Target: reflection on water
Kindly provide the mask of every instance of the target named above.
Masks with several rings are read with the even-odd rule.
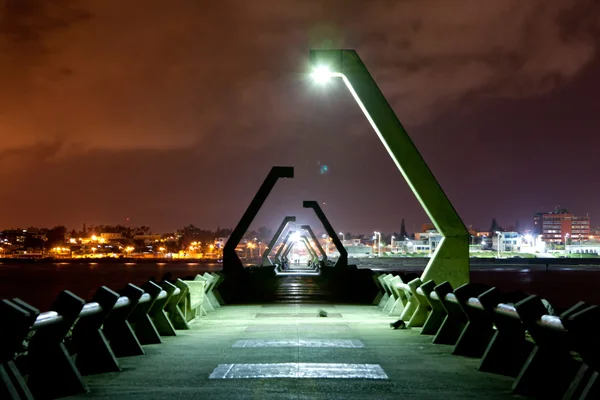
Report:
[[[0,266],[0,298],[9,298],[18,297],[43,311],[48,310],[59,292],[63,290],[68,290],[88,301],[92,298],[95,291],[102,285],[106,286],[113,290],[119,290],[129,283],[136,285],[141,285],[151,277],[159,279],[169,271],[175,279],[209,271],[219,271],[223,264],[204,264],[194,263],[194,265],[173,263],[85,263],[27,264],[11,264],[5,263]]]

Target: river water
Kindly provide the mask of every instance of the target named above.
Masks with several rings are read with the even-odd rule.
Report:
[[[122,289],[128,282],[139,286],[152,277],[159,279],[168,271],[176,278],[220,270],[223,264],[189,263],[53,263],[23,264],[5,262],[0,265],[0,298],[9,298],[18,297],[43,311],[48,310],[58,293],[63,290],[69,290],[88,301],[102,284],[114,290]],[[524,267],[471,267],[471,281],[497,287],[504,291],[521,291],[526,293],[537,294],[547,299],[558,309],[564,309],[581,300],[594,304],[600,304],[600,268],[587,266],[579,267],[558,267],[546,268],[538,266]],[[379,270],[405,270],[409,272],[420,272],[423,268],[415,267],[386,267]]]

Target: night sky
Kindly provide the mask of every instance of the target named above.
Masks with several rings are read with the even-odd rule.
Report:
[[[522,229],[531,225],[532,213],[562,205],[577,214],[591,214],[593,227],[600,225],[600,186],[598,182],[600,138],[600,57],[600,3],[596,0],[423,0],[419,1],[199,0],[0,0],[0,228],[37,226],[127,223],[152,226],[155,231],[167,231],[191,223],[204,228],[233,227],[272,165],[295,165],[297,178],[279,182],[254,225],[276,226],[286,214],[313,223],[301,200],[318,200],[338,231],[399,231],[403,216],[409,231],[418,231],[427,218],[341,81],[320,88],[309,80],[308,49],[313,48],[356,48],[466,224],[487,230],[493,216],[505,227],[519,222]]]

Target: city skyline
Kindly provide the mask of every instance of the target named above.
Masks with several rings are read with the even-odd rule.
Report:
[[[0,33],[0,87],[0,190],[3,200],[0,222],[3,226],[110,224],[122,223],[147,224],[162,232],[190,223],[208,227],[235,225],[272,165],[295,166],[296,178],[279,182],[254,224],[275,228],[284,215],[294,215],[314,226],[319,222],[302,207],[302,200],[318,200],[335,228],[344,231],[397,231],[403,217],[408,231],[416,231],[428,219],[345,89],[334,83],[324,91],[311,83],[306,56],[308,48],[352,47],[359,52],[466,225],[487,229],[493,216],[502,226],[531,224],[533,213],[564,205],[577,215],[600,214],[600,188],[594,185],[600,124],[594,100],[600,88],[600,61],[598,57],[598,3],[570,0],[549,4],[543,0],[517,1],[481,5],[476,13],[465,12],[473,5],[467,0],[448,6],[439,0],[429,7],[413,3],[390,5],[385,2],[333,1],[324,6],[318,2],[281,1],[249,5],[244,1],[224,1],[206,7],[182,0],[165,10],[158,1],[131,2],[112,9],[99,0],[92,0],[84,4],[35,2],[27,8],[0,1],[0,21],[10,21]],[[510,7],[512,18],[502,17]]]

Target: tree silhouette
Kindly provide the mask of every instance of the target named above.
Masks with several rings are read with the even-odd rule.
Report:
[[[495,218],[493,218],[492,221],[490,229],[490,235],[494,235],[496,231],[502,231],[502,227],[498,224]]]
[[[67,228],[63,226],[56,226],[46,232],[46,239],[45,248],[48,249],[59,246],[63,246],[65,242],[66,232],[67,234]]]
[[[402,218],[401,223],[400,233],[399,235],[401,240],[404,240],[405,237],[407,237],[406,227],[405,226],[405,222],[404,218]]]

